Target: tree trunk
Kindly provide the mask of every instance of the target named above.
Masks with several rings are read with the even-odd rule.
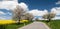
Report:
[[[20,18],[18,21],[18,24],[20,24]]]
[[[49,23],[51,20],[52,19],[49,19],[45,22]]]
[[[18,22],[17,22],[19,26],[20,22],[20,16],[18,19]]]
[[[49,18],[47,22],[50,22],[52,20],[50,19]]]
[[[51,20],[52,19],[49,19],[49,23]]]

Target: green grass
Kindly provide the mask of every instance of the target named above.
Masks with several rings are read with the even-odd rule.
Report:
[[[0,27],[3,27],[3,28],[0,28],[0,29],[17,29],[21,27],[24,26],[24,24],[22,23],[19,24],[18,26],[17,24],[6,24],[6,25],[0,25]],[[25,25],[27,25],[33,22],[28,22],[28,23],[25,23]],[[4,28],[5,27],[5,28]]]
[[[50,22],[49,23],[48,25],[51,27],[51,29],[60,29],[60,20],[53,20]],[[49,24],[50,24],[51,25],[49,25]]]
[[[51,29],[60,29],[60,20],[51,20],[51,22],[47,23],[47,22],[43,20],[42,22],[46,23]]]
[[[11,25],[7,25],[6,29],[16,29],[25,25],[21,24],[18,24],[20,25],[14,24],[9,24]]]

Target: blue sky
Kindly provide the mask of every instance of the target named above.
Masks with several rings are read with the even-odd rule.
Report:
[[[1,0],[0,3],[1,4],[0,7],[0,19],[11,19],[12,17],[12,11],[10,10],[14,9],[17,4],[20,4],[20,7],[21,5],[24,10],[26,6],[26,9],[30,10],[29,11],[29,13],[33,13],[34,16],[41,16],[46,13],[51,12],[55,11],[53,12],[56,13],[56,17],[54,18],[59,18],[60,20],[60,0],[17,0],[19,1],[15,0],[9,0],[7,3],[7,0],[5,1],[6,0]],[[22,2],[22,3],[21,4],[21,2]]]
[[[35,9],[36,9],[42,10],[47,9],[49,12],[51,8],[56,7],[60,7],[60,5],[56,5],[56,2],[60,1],[58,0],[18,0],[18,3],[23,2],[27,4],[30,10]]]

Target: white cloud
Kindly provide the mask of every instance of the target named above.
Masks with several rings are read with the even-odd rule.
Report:
[[[28,10],[28,6],[24,3],[23,2],[19,3],[19,4],[17,3],[19,2],[14,2],[18,0],[16,0],[12,1],[1,1],[0,4],[0,9],[6,8],[4,9],[9,10],[15,10],[13,9],[17,7],[15,6],[20,5],[19,6],[23,8],[21,9]]]
[[[57,17],[57,15],[60,15],[60,7],[55,7],[51,9],[51,12],[55,12],[56,13],[56,17],[52,18],[55,19],[60,19],[60,17]]]
[[[28,10],[28,6],[24,3],[22,2],[18,4],[18,2],[15,2],[18,0],[9,1],[5,0],[7,1],[1,1],[0,4],[0,9],[6,8],[4,9],[11,10],[9,9],[13,10],[17,5],[21,6],[22,9],[27,10]],[[34,9],[28,12],[31,13],[35,16],[41,16],[45,14],[45,13],[49,13],[48,12],[47,10],[42,11],[37,9]],[[56,15],[60,15],[60,7],[55,7],[51,9],[51,13],[52,12],[56,13]],[[0,11],[0,14],[7,14],[11,15],[11,13],[7,12],[9,13],[5,13]],[[60,4],[60,1],[59,1],[55,4]],[[0,18],[4,18],[2,17],[0,17]],[[56,17],[55,16],[55,18],[56,18]],[[57,18],[58,18],[58,17],[57,16]]]
[[[21,2],[19,5],[20,6],[24,9],[28,7],[25,3]]]
[[[60,19],[60,17],[59,17],[58,18],[57,16],[51,19],[55,20]]]
[[[9,13],[5,13],[11,15],[13,14],[9,12],[8,12]]]
[[[9,12],[5,13],[1,11],[0,12],[0,19],[11,19],[11,15],[13,15]],[[8,16],[8,14],[9,14],[9,15]]]
[[[51,10],[51,14],[52,13],[56,14],[57,12],[56,8],[52,8]]]
[[[59,1],[57,2],[56,3],[56,4],[60,4],[60,1]]]
[[[7,15],[7,14],[11,15],[13,14],[9,12],[5,13],[2,11],[0,11],[0,15]]]
[[[0,15],[2,14],[6,14],[4,12],[0,11]]]
[[[28,5],[26,5],[26,4],[22,2],[18,4],[20,7],[26,11],[28,10]]]
[[[4,8],[8,10],[9,9],[14,9],[18,3],[14,1],[1,1],[0,4],[0,9],[3,9]]]
[[[60,7],[55,7],[51,9],[51,12],[55,12],[57,14],[55,15],[60,15]]]
[[[2,11],[0,11],[0,19],[11,19],[11,15],[13,15],[9,12],[6,13]],[[9,13],[10,16],[8,16]]]
[[[34,9],[28,12],[31,13],[35,16],[41,16],[45,14],[45,13],[49,13],[48,12],[47,10],[42,11],[37,9]]]
[[[24,3],[22,2],[18,4],[18,2],[16,1],[18,0],[11,0],[13,1],[6,0],[2,0],[4,1],[0,1],[0,9],[12,10],[14,10],[14,7],[15,9],[17,5],[18,5],[23,9],[26,11],[28,10],[28,6]],[[12,15],[12,13],[8,13],[10,12],[6,13],[0,12],[0,14],[4,14],[8,15],[6,14]],[[0,19],[3,18],[7,18],[5,17],[1,17],[0,15]],[[9,17],[10,17],[10,16],[9,15]]]
[[[0,17],[0,21],[1,19],[5,19],[6,18]]]
[[[11,19],[11,17],[7,16],[0,16],[0,20],[3,19],[4,20]]]

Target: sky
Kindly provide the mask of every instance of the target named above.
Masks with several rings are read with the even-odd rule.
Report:
[[[47,13],[49,12],[53,12],[56,13],[56,17],[53,19],[60,19],[60,0],[0,0],[0,19],[11,19],[13,14],[12,13],[12,12],[16,6],[17,5],[21,6],[23,10],[24,9],[29,11],[28,12],[33,14],[35,16],[42,16]]]
[[[60,1],[58,0],[18,0],[18,3],[22,2],[26,3],[29,7],[30,10],[35,9],[36,9],[42,10],[47,9],[49,12],[51,8],[56,7],[60,7],[60,5],[56,5],[56,2]]]

